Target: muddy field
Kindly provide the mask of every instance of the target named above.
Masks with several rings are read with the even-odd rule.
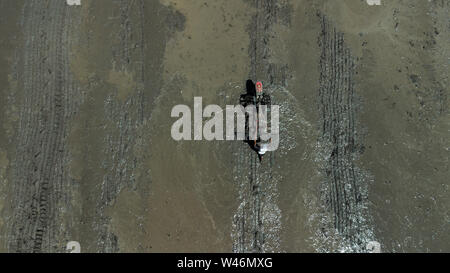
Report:
[[[367,252],[369,242],[379,242],[382,252],[450,252],[450,185],[449,180],[450,118],[448,109],[450,50],[450,2],[446,0],[381,1],[381,5],[370,5],[363,0],[89,0],[73,1],[57,0],[0,0],[0,252],[66,252],[67,241],[78,241],[82,252]],[[203,104],[237,105],[249,79],[262,82],[273,103],[280,106],[280,148],[260,159],[243,141],[176,141],[171,138],[172,108],[180,103],[193,107],[194,96],[203,98]]]

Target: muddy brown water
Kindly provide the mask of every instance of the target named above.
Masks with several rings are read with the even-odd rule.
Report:
[[[70,6],[59,0],[31,1],[0,0],[0,252],[64,252],[68,241],[79,241],[84,252],[365,252],[367,243],[377,240],[383,252],[450,252],[449,223],[449,143],[448,84],[450,50],[448,14],[450,7],[447,1],[383,1],[381,6],[370,6],[364,1],[261,0],[201,1],[162,0],[81,0],[81,6]],[[265,156],[261,163],[247,145],[238,141],[175,141],[170,137],[172,107],[178,104],[193,106],[193,96],[202,96],[204,104],[237,104],[247,79],[262,81],[266,90],[280,109],[280,149]]]

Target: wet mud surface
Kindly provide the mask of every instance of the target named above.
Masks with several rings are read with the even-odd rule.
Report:
[[[367,243],[380,242],[382,252],[446,252],[450,251],[449,224],[449,115],[448,110],[450,41],[449,2],[441,0],[387,1],[371,6],[364,1],[261,0],[199,1],[163,0],[82,0],[80,5],[69,5],[63,0],[22,1],[0,0],[0,252],[65,252],[67,241],[79,241],[83,252],[367,252]],[[202,96],[204,104],[237,105],[249,79],[263,82],[265,91],[280,108],[280,145],[278,150],[264,155],[263,160],[242,141],[174,141],[169,133],[176,119],[171,117],[172,106],[183,104],[193,107],[194,97]]]

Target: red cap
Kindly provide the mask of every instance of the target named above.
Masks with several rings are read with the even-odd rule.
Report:
[[[263,86],[261,82],[257,82],[256,84],[256,88],[257,92],[262,92],[263,90]]]

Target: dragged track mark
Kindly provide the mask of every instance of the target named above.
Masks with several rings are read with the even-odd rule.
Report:
[[[364,249],[369,232],[367,225],[368,218],[367,203],[367,181],[364,173],[355,165],[355,161],[365,148],[360,142],[361,136],[358,130],[357,120],[358,102],[355,93],[355,82],[354,78],[356,68],[355,59],[351,54],[349,48],[345,47],[344,35],[340,32],[323,16],[319,15],[322,27],[319,43],[322,51],[320,61],[320,73],[319,106],[321,118],[321,135],[319,141],[320,153],[320,161],[324,162],[322,168],[326,179],[321,188],[321,198],[330,214],[327,225],[332,223],[330,228],[336,230],[340,239],[345,241],[338,247],[355,251]],[[327,238],[327,234],[322,234]]]
[[[277,188],[277,181],[274,177],[273,168],[276,156],[273,152],[265,155],[262,163],[259,163],[258,155],[247,146],[239,142],[234,153],[237,159],[234,171],[234,176],[239,188],[239,207],[234,216],[232,235],[234,252],[242,253],[247,252],[280,252],[281,213],[277,204],[278,193]],[[289,19],[287,4],[282,1],[256,0],[248,2],[257,10],[248,28],[250,38],[249,53],[251,61],[249,77],[255,82],[262,81],[267,91],[277,85],[285,86],[287,74],[287,67],[274,64],[269,61],[270,51],[268,43],[271,36],[271,26],[277,22],[288,23]]]
[[[119,75],[130,75],[132,84],[125,90],[130,93],[121,98],[111,93],[105,102],[106,117],[114,126],[108,129],[105,141],[106,145],[104,153],[107,155],[102,164],[106,171],[103,178],[101,195],[98,206],[100,218],[99,228],[98,248],[103,252],[119,252],[118,238],[110,231],[110,219],[104,212],[108,205],[112,204],[121,190],[126,187],[135,188],[136,184],[135,171],[140,161],[135,155],[133,150],[139,141],[139,129],[145,120],[144,77],[144,64],[145,58],[144,49],[145,45],[144,24],[144,0],[120,0],[116,2],[119,7],[119,30],[117,34],[116,43],[113,47],[113,62],[115,72]]]
[[[18,54],[22,60],[22,70],[16,71],[17,77],[23,84],[22,102],[20,106],[20,122],[16,138],[18,143],[14,165],[14,180],[11,199],[13,214],[12,218],[8,223],[9,250],[13,252],[57,252],[62,250],[64,238],[61,219],[63,212],[61,208],[66,206],[66,211],[70,210],[72,184],[67,169],[69,158],[66,142],[68,131],[68,123],[75,114],[81,102],[82,95],[70,76],[69,65],[70,29],[77,11],[71,11],[64,1],[50,0],[46,1],[25,1],[22,22],[25,38],[24,50]]]

